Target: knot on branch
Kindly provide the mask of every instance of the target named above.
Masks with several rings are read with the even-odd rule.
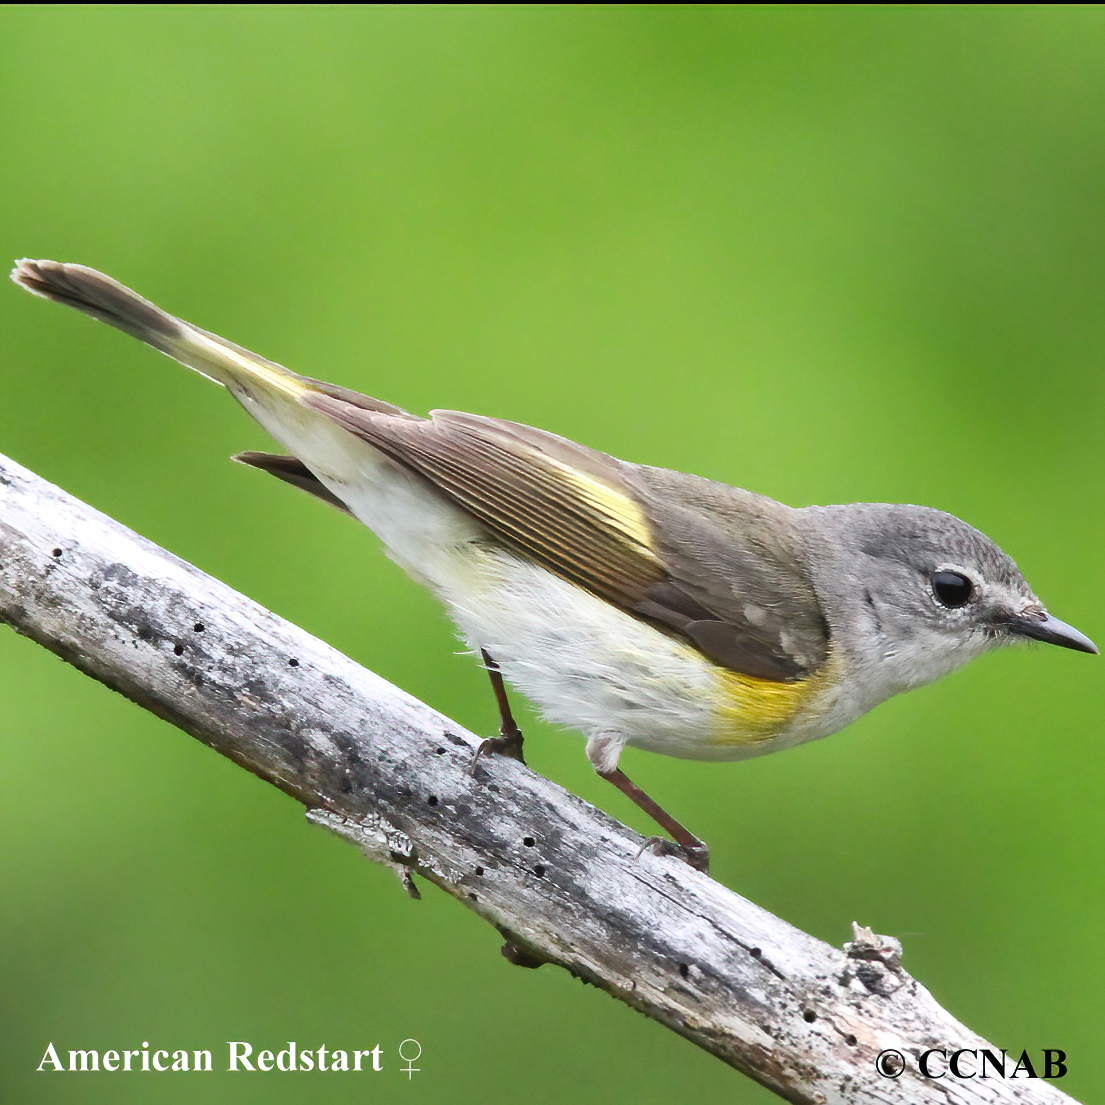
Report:
[[[854,976],[869,992],[883,996],[890,996],[910,979],[901,966],[902,945],[896,938],[876,934],[868,927],[853,923],[854,940],[846,943],[843,948],[850,963],[841,980],[843,985],[848,985]]]

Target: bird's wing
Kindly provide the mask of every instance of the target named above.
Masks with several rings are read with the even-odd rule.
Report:
[[[805,678],[825,660],[829,634],[816,599],[786,543],[764,541],[773,527],[757,513],[766,503],[780,512],[790,509],[753,495],[691,476],[630,465],[550,433],[514,423],[457,412],[435,411],[428,420],[390,416],[331,394],[313,392],[300,399],[422,478],[487,528],[495,538],[631,614],[689,642],[722,667],[757,678],[789,682]]]

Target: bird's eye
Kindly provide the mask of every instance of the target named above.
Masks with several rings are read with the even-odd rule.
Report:
[[[941,570],[934,573],[932,577],[932,587],[934,595],[943,606],[950,608],[958,608],[963,606],[971,599],[973,592],[973,584],[966,576],[959,572],[950,570]]]

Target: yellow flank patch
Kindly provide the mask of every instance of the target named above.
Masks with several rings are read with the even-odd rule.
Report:
[[[715,712],[715,729],[710,744],[723,745],[752,744],[769,739],[785,731],[802,707],[813,700],[827,684],[831,664],[807,679],[793,682],[775,682],[719,668],[715,672],[721,693]]]
[[[546,463],[555,466],[579,493],[585,501],[623,534],[643,549],[655,562],[659,563],[652,548],[651,535],[645,518],[639,506],[632,498],[599,480],[551,457],[545,457]]]

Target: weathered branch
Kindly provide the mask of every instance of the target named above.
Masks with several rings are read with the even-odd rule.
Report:
[[[433,882],[500,929],[515,961],[557,963],[681,1034],[794,1103],[1057,1103],[1072,1100],[1038,1078],[924,1078],[916,1070],[921,1053],[991,1047],[948,1015],[900,966],[896,942],[860,931],[846,952],[813,939],[671,857],[638,854],[641,837],[513,760],[487,756],[474,778],[468,771],[477,738],[323,643],[25,470],[0,456],[0,620],[304,803],[313,818],[352,840],[371,858]],[[897,1080],[879,1074],[875,1058],[887,1048],[902,1053],[907,1067]],[[961,1071],[977,1070],[981,1056],[961,1057]],[[930,1070],[941,1074],[945,1060],[934,1053]]]

